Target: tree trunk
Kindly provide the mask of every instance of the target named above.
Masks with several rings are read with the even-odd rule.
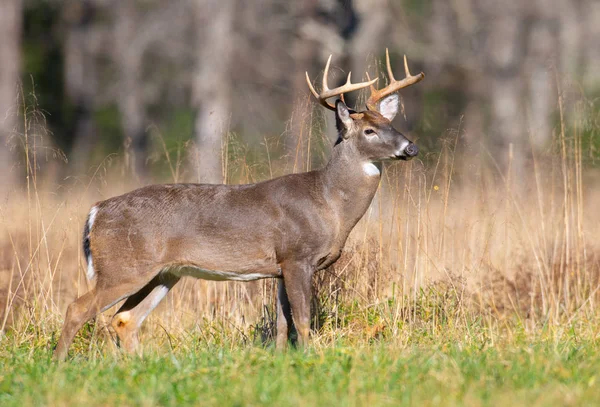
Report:
[[[69,98],[75,106],[74,140],[70,156],[76,175],[86,172],[92,149],[96,140],[96,128],[93,117],[95,106],[95,98],[97,90],[96,81],[95,42],[93,38],[92,27],[95,12],[95,8],[90,0],[76,2],[67,3],[65,13],[68,26],[65,42],[65,53],[64,76],[66,91]]]
[[[16,144],[8,139],[16,123],[17,107],[17,86],[20,70],[20,47],[22,12],[22,0],[1,0],[0,5],[0,54],[2,58],[0,65],[0,198],[4,197],[16,181],[17,175],[14,156],[10,146]]]
[[[552,126],[551,122],[553,110],[555,105],[555,79],[552,74],[553,69],[559,72],[562,70],[557,65],[560,60],[559,33],[559,18],[554,15],[556,7],[553,7],[554,0],[538,0],[538,7],[534,15],[530,30],[527,64],[527,73],[526,77],[529,84],[528,88],[529,92],[528,114],[531,145],[534,151],[539,151],[550,144],[552,133]]]
[[[119,83],[119,94],[117,98],[125,140],[126,160],[131,170],[142,180],[147,176],[146,162],[148,151],[148,137],[145,131],[146,117],[141,76],[142,72],[141,67],[144,47],[136,45],[136,32],[138,28],[137,19],[137,12],[135,2],[131,1],[120,1],[115,3],[115,16],[116,20],[115,41]]]
[[[311,116],[314,100],[308,89],[304,73],[311,67],[315,66],[314,62],[319,52],[320,43],[314,38],[306,35],[312,31],[309,27],[313,24],[317,6],[317,0],[305,0],[296,2],[296,12],[294,20],[297,25],[295,29],[295,39],[291,46],[294,64],[294,73],[292,79],[292,91],[291,116],[285,140],[285,152],[292,162],[291,172],[301,172],[307,169],[305,165],[308,153],[307,149],[310,144],[308,140],[310,134]],[[309,72],[312,81],[317,76],[317,72]]]
[[[528,32],[527,21],[524,15],[524,6],[513,2],[507,4],[503,3],[490,8],[488,17],[489,31],[486,44],[487,60],[486,74],[488,78],[489,94],[491,105],[491,112],[490,134],[492,138],[492,143],[495,147],[492,152],[496,157],[497,162],[504,171],[511,167],[514,174],[522,174],[526,152],[528,147],[527,134],[523,112],[523,103],[525,84],[522,79],[524,62],[528,40]],[[512,145],[512,157],[508,148]]]
[[[379,60],[378,58],[382,55],[386,47],[392,48],[391,38],[389,38],[390,24],[393,17],[389,14],[387,0],[375,0],[370,2],[357,2],[356,6],[360,21],[356,35],[352,38],[350,54],[352,58],[352,67],[353,77],[355,81],[362,79],[369,68],[371,76],[376,71],[376,67],[370,66],[374,60]],[[385,80],[382,76],[376,86],[384,86]],[[373,56],[373,52],[378,53]]]
[[[223,135],[227,133],[230,111],[230,76],[228,70],[232,62],[231,58],[233,51],[233,0],[196,0],[196,66],[192,82],[193,102],[196,112],[194,128],[197,152],[195,158],[199,182],[210,183],[222,183],[224,179],[222,164],[222,151]]]

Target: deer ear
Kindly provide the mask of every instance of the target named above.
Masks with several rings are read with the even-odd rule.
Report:
[[[353,120],[350,116],[350,112],[347,106],[340,100],[336,100],[336,126],[340,136],[344,138],[348,138],[348,129],[353,125]]]
[[[392,121],[398,112],[399,108],[399,96],[396,94],[392,94],[381,101],[379,105],[379,110],[380,114],[390,121]]]

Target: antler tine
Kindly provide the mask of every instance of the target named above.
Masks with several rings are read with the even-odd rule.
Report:
[[[307,71],[306,76],[307,83],[311,92],[319,102],[323,106],[331,110],[335,110],[335,105],[332,105],[326,100],[335,96],[340,96],[343,102],[344,99],[343,94],[371,86],[379,79],[377,78],[370,80],[370,79],[366,82],[362,82],[353,84],[351,81],[351,72],[349,72],[346,83],[339,87],[333,89],[329,89],[328,84],[328,76],[330,64],[332,56],[330,55],[326,64],[323,76],[322,85],[322,89],[320,94],[314,89]]]
[[[406,77],[410,77],[411,75],[408,67],[407,58],[405,54],[404,57],[404,61],[405,75]]]
[[[391,66],[388,48],[386,48],[386,64],[388,76],[390,83],[395,82],[396,82],[396,80],[393,74],[393,72]],[[406,57],[405,60],[406,62]]]
[[[389,84],[385,87],[379,90],[374,89],[374,87],[371,88],[371,95],[367,101],[367,108],[370,110],[377,110],[377,102],[383,98],[402,89],[419,82],[425,77],[424,73],[422,72],[414,76],[410,74],[407,61],[406,54],[404,57],[405,78],[399,81],[395,79],[391,66],[388,49],[386,49],[386,65],[388,73]]]
[[[351,83],[351,71],[350,71],[347,78],[346,85]],[[345,102],[346,104],[344,95],[343,93],[338,96],[340,96],[340,100],[345,104]]]
[[[377,90],[374,85],[375,84],[371,84],[370,87],[371,94],[372,93],[377,91]],[[367,80],[370,81],[371,81],[370,76],[368,72],[366,72]],[[373,83],[378,80],[378,77],[374,79]]]
[[[319,95],[314,88],[310,80],[310,78],[308,72],[305,72],[306,76],[306,80],[310,90],[313,95],[318,99],[319,97]]]
[[[330,54],[327,61],[323,75],[322,82],[322,92],[329,91],[328,84],[328,76],[330,64],[332,58],[332,54]]]

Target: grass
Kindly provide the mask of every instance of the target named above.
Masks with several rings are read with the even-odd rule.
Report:
[[[68,178],[57,186],[53,177],[45,178],[50,166],[37,157],[45,130],[42,115],[23,109],[23,139],[27,178],[26,186],[0,203],[0,405],[258,405],[503,405],[594,404],[600,395],[598,380],[600,330],[600,225],[598,173],[584,148],[584,138],[598,133],[598,108],[561,118],[552,147],[532,158],[525,174],[515,172],[509,147],[506,168],[497,164],[502,161],[483,148],[476,157],[460,156],[460,132],[450,132],[439,150],[407,163],[387,165],[379,194],[351,237],[339,262],[315,276],[311,344],[307,350],[273,351],[275,282],[268,280],[244,284],[183,279],[144,324],[141,337],[145,350],[143,358],[124,357],[118,350],[110,326],[111,310],[90,322],[78,334],[66,364],[55,364],[51,358],[67,304],[89,289],[80,246],[82,224],[92,203],[134,188],[128,181],[126,160],[111,155],[84,177]],[[228,139],[224,168],[228,183],[243,183],[310,168],[312,161],[328,153],[309,149],[326,144],[308,125],[294,155],[271,160],[276,141],[265,139],[263,163],[249,162],[250,150],[233,139]],[[186,152],[161,144],[174,181],[195,181],[180,160]]]
[[[59,365],[50,360],[46,347],[3,350],[0,365],[0,404],[5,406],[40,405],[226,405],[339,405],[343,406],[366,405],[593,405],[600,396],[597,380],[600,357],[597,341],[583,340],[573,335],[557,341],[538,339],[492,344],[486,341],[439,337],[432,341],[396,346],[384,342],[365,346],[336,345],[319,349],[281,353],[255,346],[222,346],[204,344],[198,341],[189,348],[148,354],[142,359],[99,355],[90,359],[81,355]]]

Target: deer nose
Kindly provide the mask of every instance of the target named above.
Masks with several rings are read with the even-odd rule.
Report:
[[[418,154],[419,150],[417,146],[414,143],[410,143],[404,150],[406,155],[410,157],[414,157]]]

